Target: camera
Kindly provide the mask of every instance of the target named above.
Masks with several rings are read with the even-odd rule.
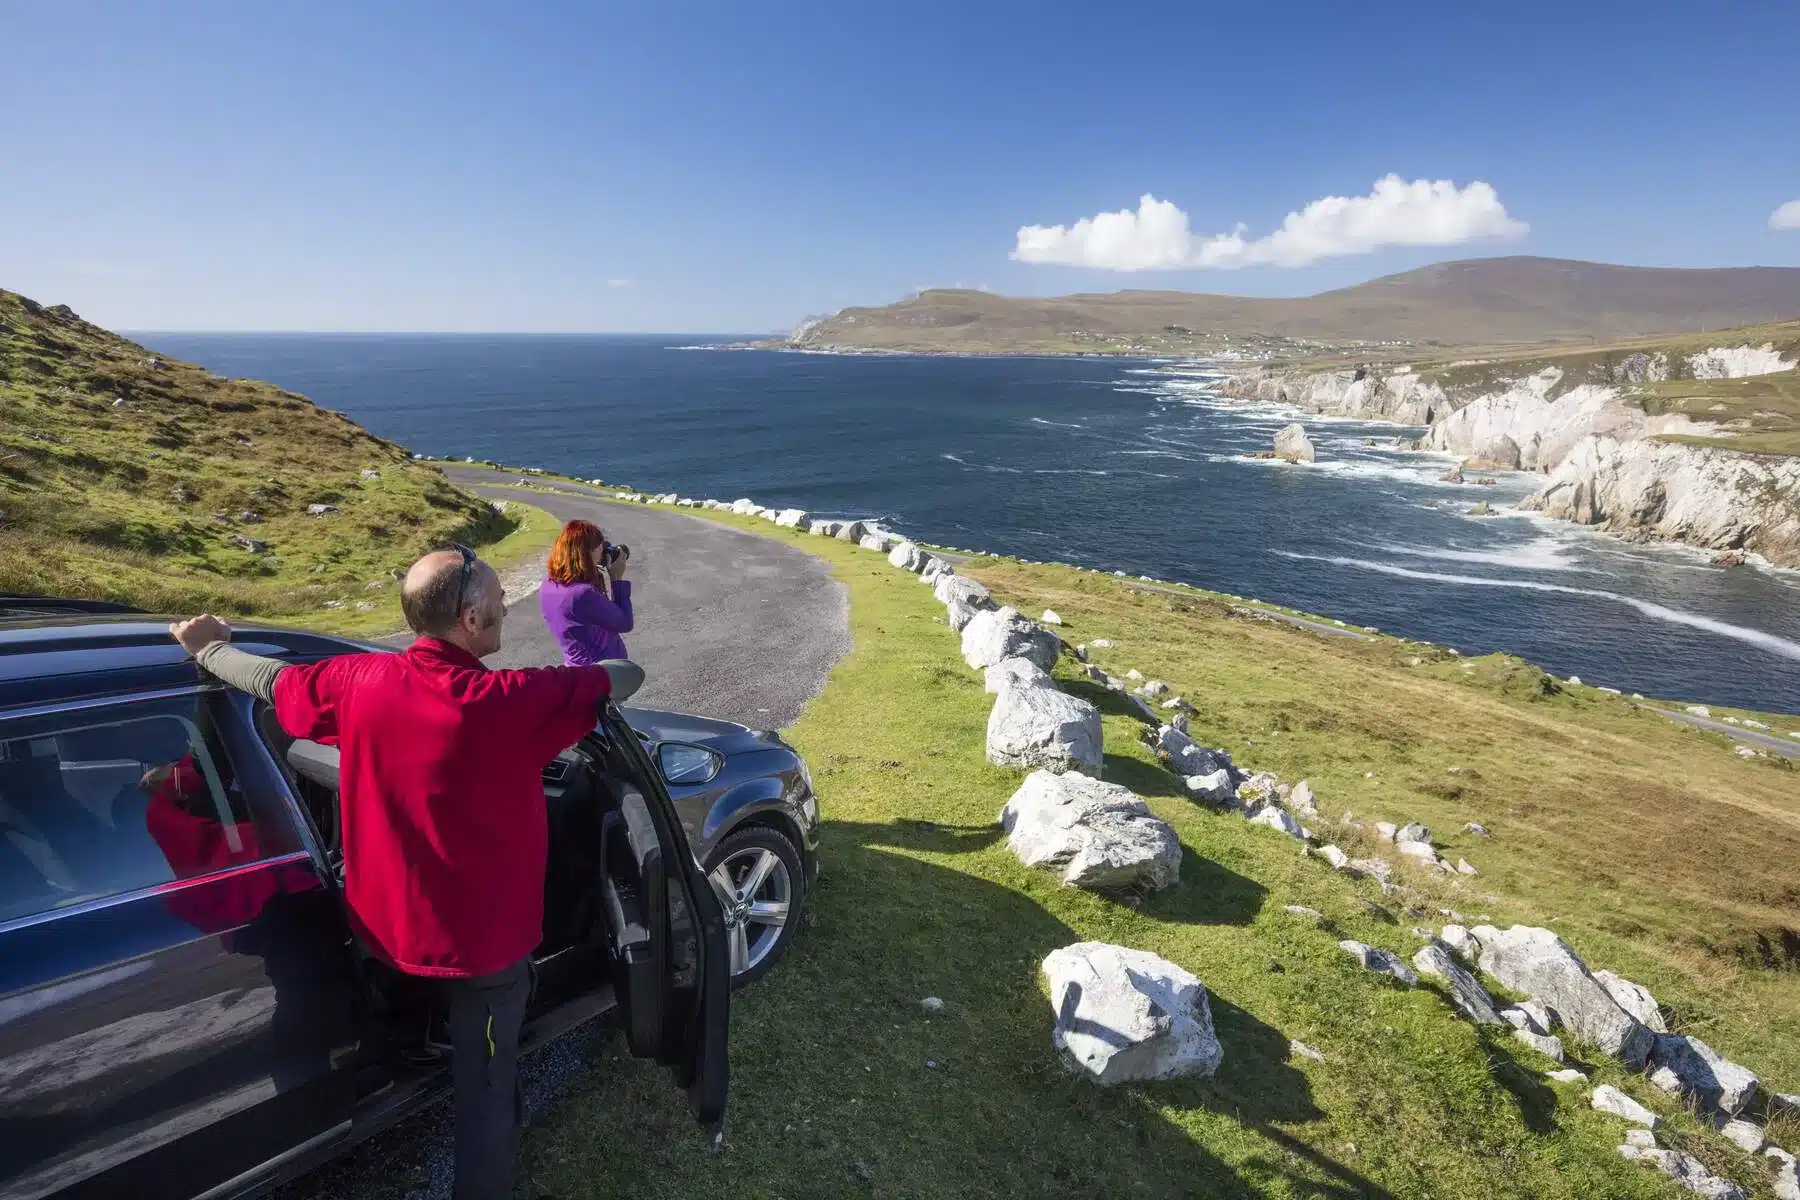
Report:
[[[629,547],[624,545],[615,545],[609,542],[603,542],[602,555],[603,565],[610,568],[622,558],[629,558],[630,552]]]

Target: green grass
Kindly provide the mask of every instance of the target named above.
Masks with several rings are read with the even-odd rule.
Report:
[[[521,514],[502,514],[399,446],[369,434],[346,417],[269,384],[224,379],[193,365],[173,361],[77,319],[0,290],[0,591],[112,599],[163,612],[204,610],[364,628],[392,619],[392,573],[429,548],[452,538],[485,547],[519,541]],[[305,513],[312,503],[334,505],[339,511],[315,518]],[[241,537],[267,544],[252,550]]]
[[[1534,669],[1513,660],[1430,660],[1391,639],[1356,644],[1228,615],[1222,604],[1150,593],[1064,569],[997,563],[978,572],[1027,611],[1057,607],[1072,638],[1112,637],[1113,660],[1172,682],[1202,708],[1195,732],[1251,764],[1314,780],[1328,815],[1423,819],[1485,872],[1464,885],[1416,878],[1421,917],[1353,882],[1297,855],[1293,841],[1188,803],[1138,740],[1138,722],[1064,668],[1065,686],[1104,707],[1109,777],[1129,785],[1175,826],[1188,850],[1179,887],[1145,897],[1104,898],[1065,888],[1014,861],[994,820],[1021,773],[987,766],[981,751],[989,701],[927,589],[866,551],[713,514],[828,557],[850,592],[854,648],[790,734],[810,760],[825,810],[824,875],[791,957],[734,1003],[732,1127],[723,1149],[709,1151],[660,1074],[608,1048],[527,1137],[524,1193],[575,1196],[1654,1196],[1671,1194],[1665,1181],[1617,1158],[1620,1125],[1587,1109],[1585,1089],[1547,1084],[1531,1051],[1459,1021],[1431,988],[1403,993],[1354,968],[1334,943],[1347,935],[1409,955],[1418,943],[1405,931],[1441,903],[1475,918],[1553,924],[1591,959],[1651,985],[1682,1024],[1779,1082],[1800,1076],[1795,976],[1743,952],[1748,930],[1791,920],[1797,793],[1792,772],[1735,759],[1724,740],[1686,732],[1610,697],[1545,692]],[[1153,950],[1189,967],[1208,984],[1226,1058],[1215,1080],[1102,1090],[1066,1073],[1049,1046],[1051,1014],[1036,968],[1049,949],[1091,937]],[[1746,1179],[1759,1170],[1648,1088],[1591,1054],[1596,1076],[1653,1103],[1671,1120],[1667,1139]],[[1283,913],[1289,902],[1320,908],[1335,924],[1328,932]],[[1483,819],[1497,835],[1483,843],[1457,833],[1465,819]],[[1290,1037],[1322,1049],[1324,1065],[1289,1056]],[[936,1017],[917,1006],[929,994],[948,1002]]]
[[[398,584],[389,577],[372,590],[367,584],[359,592],[344,591],[336,598],[341,607],[281,618],[283,623],[298,628],[316,629],[356,637],[375,637],[405,627],[399,604]],[[505,516],[512,524],[512,531],[498,540],[481,547],[481,558],[502,573],[530,562],[540,562],[562,527],[562,521],[544,510],[516,500],[508,500]]]

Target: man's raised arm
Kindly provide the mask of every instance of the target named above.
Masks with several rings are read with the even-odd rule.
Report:
[[[276,677],[289,665],[276,660],[244,651],[230,645],[231,628],[217,617],[208,614],[171,624],[170,633],[201,667],[227,684],[273,704]]]

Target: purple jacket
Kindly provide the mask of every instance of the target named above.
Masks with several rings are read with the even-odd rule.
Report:
[[[587,583],[564,584],[546,577],[539,590],[541,612],[551,633],[561,648],[565,665],[574,666],[594,665],[605,660],[627,658],[627,650],[621,634],[633,628],[630,580],[616,580],[612,585],[614,599],[609,599],[600,587]]]

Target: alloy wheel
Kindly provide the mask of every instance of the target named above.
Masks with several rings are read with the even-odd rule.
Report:
[[[780,940],[790,914],[793,897],[793,880],[786,864],[773,852],[760,846],[748,846],[727,856],[709,872],[709,878],[724,910],[729,939],[731,970],[734,976],[747,972],[762,962]]]

